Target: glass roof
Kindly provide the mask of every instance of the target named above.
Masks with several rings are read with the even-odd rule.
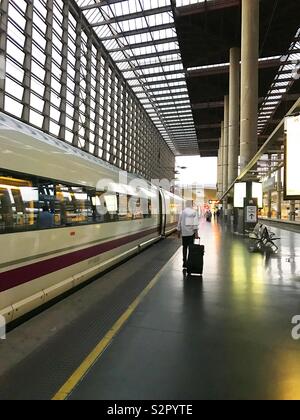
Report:
[[[271,121],[284,96],[292,86],[295,81],[299,79],[300,47],[300,27],[291,45],[288,52],[285,56],[279,57],[282,63],[269,91],[260,108],[258,119],[258,134],[261,135],[267,127],[269,121]]]
[[[196,133],[188,91],[174,22],[172,0],[76,0],[88,21],[104,45],[154,122],[169,146],[175,154],[198,154],[199,152]],[[181,6],[191,3],[183,0],[177,0],[177,5]]]

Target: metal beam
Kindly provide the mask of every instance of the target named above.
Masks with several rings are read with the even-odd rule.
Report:
[[[224,107],[224,101],[217,101],[213,102],[209,102],[197,103],[192,104],[192,109],[195,110],[209,109],[222,108]]]
[[[221,10],[226,8],[239,7],[240,5],[240,0],[212,0],[208,2],[206,1],[204,2],[191,5],[179,7],[175,9],[175,12],[178,17],[180,17],[199,14],[212,12],[217,10]]]
[[[187,89],[187,85],[186,84],[182,84],[182,85],[168,87],[164,87],[158,88],[149,89],[150,94],[152,94],[154,92],[159,92],[170,91],[171,89],[172,95],[177,94],[176,90],[182,89],[186,89],[186,92],[183,92],[183,94],[186,93],[188,93]],[[161,95],[166,97],[167,93],[165,93]],[[153,96],[157,97],[160,95],[155,95]],[[179,91],[178,94],[180,93]]]
[[[74,106],[73,127],[73,146],[79,147],[79,134],[80,114],[79,110],[80,106],[80,95],[81,73],[81,42],[82,22],[79,20],[76,25],[76,31],[75,48],[76,46],[75,55],[75,76],[74,80],[75,84],[74,95]]]
[[[115,60],[115,63],[118,64],[122,63],[126,63],[134,61],[142,60],[150,58],[154,58],[171,55],[178,54],[180,54],[180,49],[178,48],[176,49],[169,50],[167,51],[158,51],[153,53],[145,54],[134,56],[130,56],[130,57],[119,60]]]
[[[143,85],[146,86],[156,86],[170,84],[168,83],[186,82],[186,78],[185,77],[181,77],[179,78],[172,79],[158,80],[160,81],[143,82]],[[141,84],[137,84],[135,85],[131,85],[131,88],[134,88],[141,87]],[[131,79],[134,80],[136,79]],[[186,85],[185,86],[186,88]]]
[[[186,144],[188,142],[195,142],[196,145],[197,141],[196,137],[188,137],[187,135],[187,137],[179,139],[175,140],[177,139],[172,139],[175,143],[176,144]]]
[[[28,124],[30,120],[30,109],[31,87],[32,61],[32,52],[33,30],[33,2],[28,2],[26,7],[25,14],[26,23],[25,26],[25,31],[24,58],[22,67],[24,72],[22,85],[23,87],[23,91],[22,102],[23,106],[22,115],[22,120]]]
[[[175,133],[171,133],[172,140],[176,142],[177,141],[182,141],[188,138],[192,140],[197,140],[197,137],[195,132],[187,131],[183,131],[182,130],[181,135],[179,135]]]
[[[66,129],[66,120],[67,98],[67,89],[68,67],[68,38],[69,16],[69,1],[63,0],[62,17],[62,48],[61,52],[62,56],[61,71],[60,85],[61,83],[60,96],[61,100],[60,105],[60,113],[59,124],[60,128],[59,133],[59,138],[65,141]]]
[[[9,0],[2,0],[0,3],[0,29],[1,27],[0,34],[0,59],[3,60],[3,64],[5,65],[6,52],[7,48],[7,36],[8,18]],[[4,110],[5,96],[5,75],[4,73],[0,79],[0,110],[2,111]],[[5,74],[5,68],[1,69],[3,70]]]
[[[185,70],[175,70],[173,71],[168,71],[155,73],[137,76],[131,78],[127,78],[127,81],[133,81],[143,79],[158,77],[163,77],[167,75],[184,74],[185,72]],[[168,83],[168,80],[166,79],[165,78],[164,83]],[[161,80],[156,83],[153,84],[157,84],[164,81]]]
[[[109,96],[110,98],[111,116],[109,131],[110,138],[109,145],[109,155],[110,155],[108,160],[113,166],[116,162],[115,161],[116,157],[114,151],[115,147],[114,146],[114,136],[115,126],[114,128],[116,115],[115,113],[116,95],[115,96],[116,88],[116,75],[114,70],[113,70],[110,76],[110,91]]]
[[[46,39],[45,54],[46,58],[44,68],[45,72],[44,81],[44,86],[45,86],[43,98],[44,102],[43,113],[42,111],[43,119],[43,123],[42,127],[44,131],[48,133],[50,130],[50,121],[51,99],[51,88],[52,66],[52,51],[53,47],[52,43],[53,31],[53,11],[54,7],[53,0],[49,0],[47,4],[47,13],[45,22],[46,26],[45,41]]]
[[[86,58],[86,74],[85,81],[86,85],[85,92],[85,112],[84,133],[84,149],[87,153],[89,151],[91,132],[91,99],[92,77],[92,37],[88,35],[85,58]]]
[[[154,46],[163,44],[174,43],[178,43],[178,41],[177,37],[171,37],[169,38],[165,38],[157,40],[152,41],[148,41],[137,43],[131,43],[118,48],[110,49],[110,53],[115,53],[124,51],[129,50],[131,50],[139,48],[145,48],[150,46]]]
[[[171,92],[170,94],[166,93],[160,94],[152,94],[153,91],[150,91],[151,97],[152,98],[155,100],[159,98],[162,98],[171,97],[170,101],[171,100],[175,97],[175,98],[179,100],[180,98],[176,98],[178,96],[187,96],[187,98],[182,98],[183,99],[189,99],[189,96],[188,91],[184,92]]]
[[[192,114],[190,110],[188,111],[179,111],[179,110],[176,112],[171,112],[168,114],[164,114],[164,119],[167,119],[172,117],[181,118],[186,118],[185,116],[187,115],[192,117]]]
[[[221,128],[221,123],[213,123],[211,124],[202,124],[194,126],[197,127],[195,128],[200,130],[203,129],[216,129]]]
[[[101,8],[102,6],[106,6],[126,1],[128,0],[98,0],[98,2],[84,6],[83,5],[80,9],[83,11],[85,11],[97,8]]]
[[[95,121],[94,119],[95,127],[94,131],[95,137],[94,145],[95,143],[94,154],[97,157],[101,156],[100,155],[100,132],[101,124],[100,126],[101,118],[101,107],[100,103],[101,99],[101,72],[97,70],[96,77],[96,86],[95,107]],[[96,68],[99,69],[101,68],[101,54],[100,50],[98,50],[96,59],[97,61]]]
[[[166,104],[173,103],[177,105],[179,105],[183,102],[185,102],[184,105],[186,104],[190,104],[189,97],[185,98],[175,98],[171,99],[159,100],[157,103],[158,107],[161,104]],[[152,99],[155,100],[155,98]]]
[[[161,7],[145,10],[139,12],[116,16],[107,20],[98,22],[91,25],[93,27],[98,27],[112,24],[120,22],[129,21],[129,20],[143,18],[149,16],[166,13],[172,11],[172,9],[171,5],[166,5],[168,6]]]
[[[168,109],[172,109],[177,110],[180,112],[182,110],[186,110],[190,109],[190,104],[179,105],[179,103],[177,107],[175,104],[169,105],[165,105],[159,106],[159,103],[158,106],[162,112],[163,110],[167,111]]]
[[[117,40],[115,39],[125,38],[141,34],[169,29],[173,29],[176,25],[173,23],[167,23],[169,24],[164,24],[160,25],[142,28],[134,30],[126,31],[115,34],[110,36],[104,37],[103,38],[99,36],[99,37],[102,42],[106,41]]]
[[[195,69],[191,69],[187,71],[188,77],[192,78],[196,77],[216,75],[229,73],[229,68],[230,68],[229,64],[225,63],[227,64],[215,66],[206,66]],[[260,70],[264,69],[280,67],[283,63],[278,59],[263,59],[259,60],[259,68]],[[293,62],[289,62],[286,64],[293,64]]]
[[[176,65],[180,65],[182,64],[182,60],[181,59],[179,60],[174,60],[163,62],[153,63],[142,65],[135,65],[131,68],[127,68],[122,70],[121,69],[122,73],[131,72],[135,70],[143,70],[150,69],[154,68],[161,67]]]
[[[167,124],[171,131],[174,130],[182,129],[186,129],[193,128],[195,131],[195,127],[193,122],[186,123],[182,122],[168,122]]]

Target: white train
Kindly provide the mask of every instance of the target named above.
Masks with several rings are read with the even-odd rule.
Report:
[[[0,313],[8,323],[18,318],[100,273],[171,233],[176,229],[179,210],[182,206],[182,199],[168,192],[148,184],[146,188],[135,189],[124,184],[120,184],[118,169],[84,152],[24,124],[4,114],[0,113]],[[97,187],[98,181],[104,179],[112,179],[111,191],[100,191]],[[136,209],[130,211],[126,205],[126,198],[136,201]],[[141,202],[148,203],[149,214],[145,215],[139,208]],[[111,213],[101,215],[97,210],[100,205],[107,208]]]

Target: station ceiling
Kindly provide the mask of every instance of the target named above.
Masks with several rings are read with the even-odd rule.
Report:
[[[169,146],[176,155],[190,155],[217,156],[220,136],[220,129],[224,114],[224,95],[228,94],[229,80],[229,51],[231,47],[239,47],[241,43],[241,0],[75,0],[83,13],[155,123]],[[300,91],[299,80],[295,71],[300,55],[300,0],[261,0],[260,35],[259,106],[259,140],[261,145],[276,125],[299,96]]]
[[[201,156],[217,156],[220,136],[220,131],[215,128],[224,118],[224,96],[228,94],[229,84],[229,52],[231,47],[241,47],[241,0],[191,0],[185,7],[177,7],[175,11],[175,21],[184,68],[186,69],[188,89],[190,95],[200,152]],[[298,98],[300,93],[300,87],[299,78],[296,74],[300,58],[300,4],[298,0],[260,0],[260,37],[259,90],[259,118],[258,127],[259,145],[261,145]]]
[[[75,0],[97,35],[104,45],[158,128],[172,151],[177,155],[198,154],[198,146],[192,111],[187,86],[186,79],[177,37],[174,19],[174,1],[168,0]]]

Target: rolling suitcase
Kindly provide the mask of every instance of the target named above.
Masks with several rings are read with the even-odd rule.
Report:
[[[205,247],[202,245],[200,245],[200,241],[199,239],[199,244],[194,244],[190,246],[189,250],[189,254],[187,266],[187,272],[189,275],[193,274],[197,274],[202,276],[203,272],[204,262]]]

